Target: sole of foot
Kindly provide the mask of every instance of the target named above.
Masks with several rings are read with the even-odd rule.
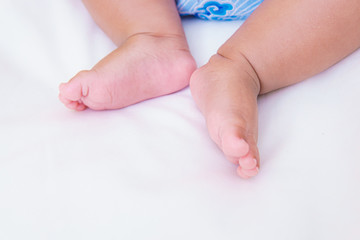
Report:
[[[147,34],[142,35],[140,34],[129,38],[118,48],[104,58],[90,70],[81,71],[69,81],[60,85],[59,90],[59,100],[67,107],[77,111],[81,111],[87,108],[95,110],[118,109],[152,98],[172,93],[188,86],[191,75],[196,68],[196,64],[188,49],[186,39],[178,36],[162,36]]]

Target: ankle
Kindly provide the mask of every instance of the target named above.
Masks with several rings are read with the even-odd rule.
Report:
[[[125,41],[126,42],[147,41],[153,41],[158,42],[160,48],[161,47],[168,47],[172,49],[176,49],[183,50],[190,52],[188,44],[185,35],[181,34],[166,33],[154,32],[139,32],[128,36]]]
[[[239,54],[235,57],[232,56],[232,53],[230,54],[224,51],[220,48],[217,53],[210,58],[209,63],[219,64],[227,71],[235,71],[238,76],[241,76],[241,79],[246,81],[251,84],[246,84],[251,87],[252,91],[257,95],[259,95],[261,91],[261,87],[260,80],[255,70],[251,64],[243,54]]]

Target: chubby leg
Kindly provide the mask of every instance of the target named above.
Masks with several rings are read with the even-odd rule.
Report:
[[[178,91],[188,85],[191,74],[196,68],[195,62],[190,53],[174,0],[106,0],[102,1],[90,0],[83,0],[85,4],[97,23],[118,47],[118,48],[104,58],[90,70],[81,71],[67,83],[61,84],[59,98],[69,108],[80,111],[88,107],[95,110],[114,109],[121,108],[144,100]]]
[[[205,66],[194,72],[192,76],[190,86],[195,100],[206,119],[210,135],[229,159],[239,164],[238,171],[240,176],[247,178],[257,174],[259,165],[259,155],[257,147],[257,112],[256,99],[259,94],[266,93],[304,80],[326,69],[356,50],[360,45],[360,1],[356,0],[343,1],[339,0],[321,0],[317,1],[305,0],[266,0],[259,7],[237,31],[218,51]]]

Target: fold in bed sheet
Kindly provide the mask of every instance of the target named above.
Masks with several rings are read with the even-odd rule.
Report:
[[[98,112],[89,110],[78,113],[65,109],[57,99],[59,83],[68,79],[82,69],[88,69],[115,47],[93,22],[79,1],[47,1],[3,0],[0,9],[0,80],[0,239],[9,240],[32,239],[40,240],[73,239],[269,239],[360,239],[360,149],[359,144],[360,124],[360,51],[356,52],[326,71],[299,84],[259,97],[259,144],[262,160],[260,175],[253,179],[244,181],[236,176],[235,166],[227,161],[208,136],[204,120],[194,104],[188,88],[171,95],[151,100],[120,110]],[[183,20],[192,51],[199,65],[203,65],[222,43],[240,26],[242,22],[209,22],[196,19]]]

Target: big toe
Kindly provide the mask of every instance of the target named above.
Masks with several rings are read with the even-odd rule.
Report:
[[[222,131],[220,134],[221,143],[221,147],[223,151],[226,156],[235,157],[241,157],[246,155],[249,151],[249,145],[244,139],[242,136],[241,131],[237,131],[236,128],[230,129],[232,128],[226,128],[228,129]]]
[[[83,98],[86,97],[88,90],[87,86],[88,86],[87,82],[89,81],[89,77],[91,77],[91,75],[90,71],[84,71],[80,72],[68,82],[66,83],[61,83],[59,87],[59,92],[60,90],[59,97],[60,101],[67,107],[74,110],[81,111],[85,109],[86,109],[86,106],[83,102]]]

